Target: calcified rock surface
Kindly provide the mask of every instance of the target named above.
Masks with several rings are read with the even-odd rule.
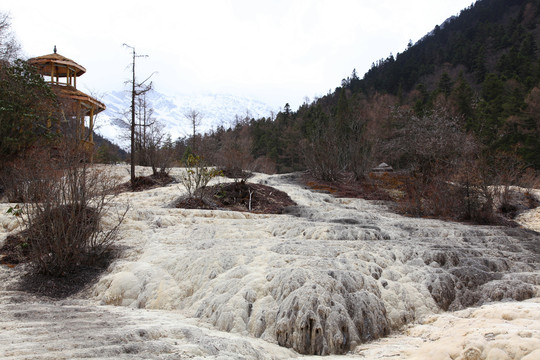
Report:
[[[34,314],[61,313],[64,308],[108,319],[101,327],[109,329],[118,346],[107,345],[105,340],[90,342],[96,346],[110,346],[114,355],[98,355],[108,359],[129,350],[146,358],[165,358],[172,354],[199,357],[230,356],[234,358],[292,358],[299,353],[316,355],[345,354],[350,357],[383,358],[387,356],[420,357],[431,352],[424,342],[442,342],[450,351],[440,351],[429,358],[470,358],[475,351],[486,359],[490,353],[515,359],[525,357],[540,348],[540,307],[539,234],[529,230],[471,226],[434,220],[406,218],[390,213],[384,205],[357,199],[336,199],[324,193],[315,193],[296,184],[292,175],[284,176],[257,175],[253,180],[286,191],[298,205],[282,215],[261,215],[237,212],[176,209],[168,205],[184,191],[177,185],[135,193],[123,193],[116,202],[119,209],[129,202],[130,210],[122,229],[120,242],[126,249],[122,258],[113,263],[97,285],[76,299],[42,305],[37,299],[15,302],[13,293],[5,294],[1,303],[0,317],[9,314],[9,325],[18,319],[12,314],[35,308]],[[498,343],[474,341],[457,331],[471,324],[471,318],[486,318],[486,328],[501,321],[511,322],[516,336],[490,335]],[[12,219],[2,214],[0,220],[5,234],[16,229]],[[142,341],[135,333],[141,329],[152,335],[152,341]],[[509,320],[490,316],[501,309],[507,311]],[[23,337],[15,325],[4,327],[15,334],[12,338]],[[14,270],[2,269],[3,278],[9,277]],[[516,342],[521,344],[521,352],[513,351]],[[120,175],[125,176],[124,168],[116,167]],[[89,320],[96,332],[100,326]],[[17,358],[16,345],[10,356]],[[443,342],[445,335],[455,340]],[[477,311],[468,308],[483,305]],[[431,334],[439,331],[437,340]],[[527,327],[527,334],[518,330]],[[222,344],[215,349],[210,345]]]

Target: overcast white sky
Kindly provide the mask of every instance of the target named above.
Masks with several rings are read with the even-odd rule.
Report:
[[[153,79],[156,90],[170,95],[196,93],[223,93],[250,97],[279,108],[288,102],[295,109],[307,98],[323,95],[335,87],[355,69],[361,78],[375,60],[404,51],[409,40],[415,42],[449,17],[472,4],[473,0],[208,0],[84,1],[60,0],[51,1],[1,0],[0,11],[10,14],[13,29],[27,57],[50,54],[56,44],[59,53],[77,62],[88,70],[78,82],[79,88],[97,95],[124,88],[124,82],[129,79],[130,50],[121,45],[126,43],[136,48],[137,52],[149,56],[137,60],[137,75],[142,79],[156,71]]]

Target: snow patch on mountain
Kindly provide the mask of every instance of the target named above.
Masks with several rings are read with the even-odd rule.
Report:
[[[278,111],[258,100],[224,94],[188,95],[167,95],[154,91],[147,94],[147,101],[154,112],[153,117],[164,125],[165,132],[171,135],[172,139],[189,136],[192,132],[192,125],[184,114],[191,110],[197,110],[201,115],[201,122],[197,129],[197,133],[206,133],[220,126],[227,128],[233,124],[237,116],[244,118],[248,116],[252,118],[270,117]],[[124,148],[128,147],[129,141],[127,140],[129,132],[127,124],[130,118],[131,95],[129,91],[113,91],[106,94],[101,101],[107,105],[107,110],[99,114],[96,120],[96,132],[102,136]]]

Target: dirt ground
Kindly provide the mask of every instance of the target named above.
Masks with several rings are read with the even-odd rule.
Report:
[[[290,206],[296,205],[286,193],[269,186],[241,181],[210,186],[205,189],[203,194],[195,194],[194,198],[185,197],[180,199],[176,204],[176,208],[223,209],[237,211],[250,211],[254,213],[265,214],[278,214],[282,213],[284,209]]]
[[[0,264],[12,268],[18,265],[23,265],[23,274],[18,280],[17,284],[13,290],[22,291],[39,296],[43,296],[56,299],[63,299],[75,294],[97,282],[100,276],[110,264],[118,254],[119,250],[115,249],[103,256],[98,263],[92,266],[83,265],[74,267],[70,272],[60,277],[37,273],[29,262],[30,256],[30,249],[24,236],[24,231],[7,237],[4,244],[0,249]]]

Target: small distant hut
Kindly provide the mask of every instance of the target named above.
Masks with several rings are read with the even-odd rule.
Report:
[[[374,168],[372,168],[372,172],[382,173],[385,172],[393,172],[393,168],[389,165],[383,162],[376,167]]]
[[[28,63],[35,67],[39,73],[50,86],[58,98],[63,116],[63,120],[69,123],[68,125],[75,128],[76,134],[84,149],[91,154],[93,153],[94,143],[93,139],[94,119],[95,115],[106,109],[105,105],[96,99],[77,89],[77,78],[85,73],[86,69],[72,60],[57,53],[56,46],[54,46],[54,53],[29,59]]]

